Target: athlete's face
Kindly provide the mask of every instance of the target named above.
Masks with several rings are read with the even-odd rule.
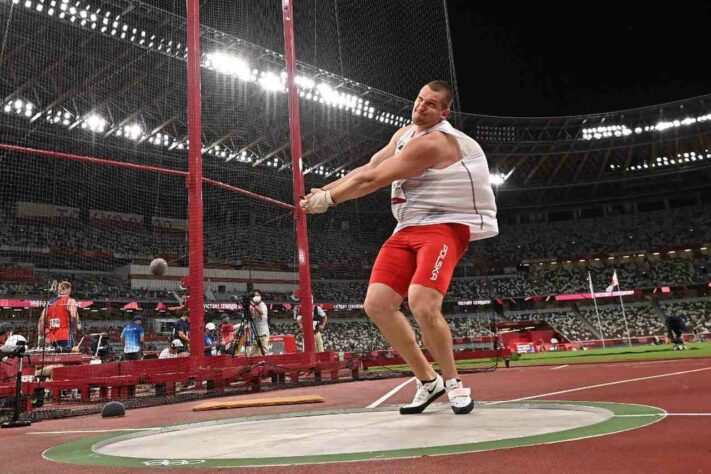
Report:
[[[412,120],[415,125],[422,128],[428,128],[434,126],[442,120],[447,118],[451,112],[449,108],[444,102],[444,94],[439,92],[434,91],[428,86],[424,86],[420,91],[415,101],[412,113]]]

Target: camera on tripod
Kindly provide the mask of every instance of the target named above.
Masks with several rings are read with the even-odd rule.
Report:
[[[26,339],[20,335],[10,335],[0,349],[0,360],[6,357],[11,358],[17,358],[17,369],[15,379],[15,401],[13,415],[11,419],[0,424],[1,428],[23,427],[32,424],[27,420],[20,420],[20,416],[22,409],[22,384],[23,360],[26,356],[29,364],[30,360],[30,355],[26,353],[27,343]]]
[[[27,341],[23,336],[19,335],[14,335],[9,337],[5,344],[0,347],[0,356],[10,358],[20,358],[24,356],[26,352],[27,346]]]
[[[252,315],[251,308],[258,304],[258,303],[253,300],[255,295],[254,291],[240,295],[242,296],[234,295],[232,297],[232,299],[237,302],[240,302],[242,307],[241,315],[241,319],[246,320],[252,320]]]
[[[231,297],[235,301],[241,302],[242,309],[240,317],[241,321],[237,327],[236,325],[235,343],[233,347],[232,355],[234,356],[237,348],[241,341],[246,342],[248,338],[246,337],[248,332],[250,333],[249,339],[253,340],[254,344],[259,348],[262,354],[266,354],[266,348],[263,347],[259,337],[258,331],[252,313],[253,309],[259,305],[262,299],[256,299],[261,296],[256,290],[242,295],[235,295]]]

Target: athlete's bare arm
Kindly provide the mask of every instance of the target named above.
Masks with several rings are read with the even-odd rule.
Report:
[[[46,308],[44,308],[41,313],[38,323],[38,336],[40,337],[44,337],[44,331],[46,312]]]
[[[331,190],[331,197],[334,203],[338,203],[358,198],[371,193],[399,179],[404,179],[417,175],[430,168],[435,167],[450,159],[446,152],[449,148],[446,137],[440,133],[431,133],[412,140],[401,152],[385,160],[376,167],[357,174],[350,180],[340,184]]]
[[[76,300],[71,297],[67,302],[67,306],[69,310],[71,318],[75,323],[76,330],[81,329],[81,324],[79,318],[78,310],[78,306]]]
[[[405,126],[407,127],[400,128],[393,136],[387,145],[373,155],[367,164],[356,168],[340,179],[330,183],[321,188],[324,191],[333,189],[343,183],[351,180],[355,176],[363,172],[371,170],[376,168],[388,158],[395,154],[397,143],[400,138],[410,126]]]

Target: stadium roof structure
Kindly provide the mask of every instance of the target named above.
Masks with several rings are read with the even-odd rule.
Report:
[[[187,143],[185,18],[144,3],[130,0],[82,2],[59,0],[9,0],[0,3],[0,21],[9,27],[0,69],[0,134],[4,142],[68,152],[100,149],[118,159],[156,161],[184,168]],[[453,123],[480,142],[488,156],[491,171],[507,181],[497,189],[500,209],[523,209],[699,192],[707,193],[711,175],[711,94],[672,103],[593,115],[554,117],[502,117],[455,113]],[[282,54],[205,25],[202,30],[203,68],[203,149],[208,177],[210,167],[243,169],[265,176],[290,174],[287,104],[284,83],[284,59]],[[300,61],[297,82],[300,89],[305,172],[313,182],[332,179],[367,161],[390,137],[398,127],[408,123],[413,102]]]

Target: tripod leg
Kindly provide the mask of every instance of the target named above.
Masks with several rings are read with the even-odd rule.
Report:
[[[233,357],[241,352],[243,345],[243,341],[245,330],[243,321],[238,327],[237,331],[235,333],[232,344],[232,349],[231,353]]]
[[[32,423],[27,420],[20,420],[20,415],[22,411],[23,396],[22,395],[22,381],[23,361],[23,357],[21,354],[18,358],[16,379],[15,402],[13,415],[11,420],[4,422],[0,425],[3,428],[24,427],[28,426]]]

